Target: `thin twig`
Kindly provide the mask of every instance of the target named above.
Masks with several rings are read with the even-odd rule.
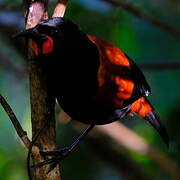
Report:
[[[170,62],[162,62],[150,63],[146,63],[142,64],[144,63],[139,64],[140,67],[145,70],[149,71],[153,71],[166,70],[179,70],[180,68],[180,62],[174,61]]]
[[[27,148],[27,150],[30,146],[31,142],[28,137],[26,131],[24,131],[22,127],[17,118],[12,109],[3,96],[0,93],[0,102],[2,106],[6,112],[10,119],[12,123],[13,124],[16,131],[18,135],[24,144]]]
[[[28,29],[34,27],[36,25],[42,20],[47,18],[47,8],[48,0],[41,0],[41,1],[39,0],[39,1],[31,3],[29,6],[29,8],[25,10],[28,12],[27,17],[26,29]]]
[[[134,6],[124,1],[120,0],[116,1],[118,0],[101,0],[104,1],[111,4],[111,5],[122,8],[123,9],[133,15],[137,17],[145,20],[153,25],[154,25],[165,31],[170,33],[174,36],[178,38],[180,38],[180,29],[177,28],[172,25],[168,24],[164,22],[163,22],[157,18],[154,17],[138,9]]]
[[[54,10],[52,18],[53,17],[64,17],[64,16],[66,9],[68,1],[69,0],[58,0],[56,6]]]

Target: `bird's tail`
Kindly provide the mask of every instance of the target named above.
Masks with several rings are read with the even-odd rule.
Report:
[[[131,113],[135,113],[137,114],[151,124],[157,131],[163,140],[165,144],[169,147],[169,138],[167,132],[165,128],[162,124],[156,112],[153,107],[150,103],[147,98],[143,97],[133,103],[131,107]]]

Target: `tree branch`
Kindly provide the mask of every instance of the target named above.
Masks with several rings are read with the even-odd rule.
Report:
[[[180,62],[176,61],[172,62],[174,61],[170,62],[163,62],[149,63],[139,64],[140,67],[145,70],[152,71],[167,70],[179,70],[180,68]]]
[[[35,165],[36,164],[45,160],[43,158],[39,152],[42,151],[52,151],[56,150],[56,143],[55,122],[54,111],[55,97],[49,94],[48,89],[48,85],[46,80],[45,75],[42,69],[42,62],[37,60],[34,56],[30,48],[28,53],[29,61],[29,66],[30,88],[31,111],[32,133],[32,142],[35,142],[35,146],[32,147],[32,159]],[[48,0],[38,0],[32,2],[26,11],[28,12],[27,17],[26,29],[33,27],[41,21],[48,18],[47,12],[47,8]],[[51,165],[47,165],[40,168],[33,168],[33,179],[40,180],[60,180],[59,165],[51,171],[52,172],[47,173]]]
[[[17,118],[12,109],[3,96],[0,93],[0,102],[2,106],[6,112],[10,119],[18,135],[26,147],[27,148],[29,149],[31,142],[28,137],[26,131],[24,131]]]
[[[53,13],[53,17],[63,17],[65,13],[68,1],[69,0],[58,0],[57,3],[56,7],[55,8]]]
[[[143,19],[155,26],[158,27],[163,30],[171,34],[179,39],[180,37],[180,29],[177,28],[172,25],[166,23],[150,15],[149,15],[146,13],[142,11],[141,11],[134,6],[124,1],[120,0],[116,1],[118,0],[101,0],[111,4],[112,5],[123,9],[133,15],[141,19]]]
[[[37,0],[32,2],[34,3],[28,3],[32,1],[28,0],[25,0],[27,5],[28,4],[29,4],[28,9],[26,9],[27,14],[28,12],[27,16],[26,29],[28,29],[34,27],[36,25],[42,20],[47,18],[47,8],[48,0]]]

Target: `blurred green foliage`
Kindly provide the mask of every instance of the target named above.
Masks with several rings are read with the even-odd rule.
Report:
[[[124,51],[138,63],[167,62],[180,61],[179,41],[169,34],[153,26],[146,22],[135,17],[124,11],[97,0],[89,2],[85,0],[75,0],[70,1],[66,16],[80,25],[83,30],[90,34],[106,39],[119,47]],[[30,114],[29,95],[28,78],[24,73],[20,74],[26,70],[26,61],[24,57],[24,46],[9,36],[21,29],[23,22],[23,11],[20,0],[0,0],[0,93],[5,96],[24,127],[30,134]],[[138,118],[127,118],[121,122],[130,127],[155,147],[159,147],[161,149],[179,165],[180,159],[180,135],[179,130],[180,122],[178,114],[180,109],[180,89],[179,80],[180,70],[171,70],[157,71],[150,70],[144,72],[148,80],[151,85],[153,94],[150,98],[159,113],[162,120],[167,127],[171,140],[171,145],[169,151],[165,148],[157,134],[145,122]],[[0,179],[13,180],[27,179],[25,160],[26,160],[26,152],[19,141],[10,121],[0,105]],[[91,149],[87,142],[84,141],[79,149],[75,152],[66,160],[62,162],[62,171],[63,179],[71,180],[79,179],[94,180],[98,179],[111,180],[122,179],[120,173],[108,164],[99,159],[95,153]],[[178,0],[141,0],[135,1],[129,0],[128,2],[133,4],[138,8],[161,19],[170,24],[180,27],[180,4]],[[128,154],[138,163],[143,167],[148,174],[154,177],[154,180],[165,180],[170,178],[148,158],[132,152]],[[58,128],[59,147],[61,147],[70,143],[73,135],[68,126],[62,126]],[[54,1],[50,1],[50,13],[53,9]],[[19,71],[13,71],[12,64]],[[13,22],[12,17],[20,19]]]

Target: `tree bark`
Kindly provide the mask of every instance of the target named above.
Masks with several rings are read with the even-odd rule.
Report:
[[[32,140],[36,139],[35,143],[32,148],[32,160],[34,164],[44,161],[43,157],[38,153],[41,151],[52,151],[56,150],[56,139],[55,122],[54,109],[55,101],[55,97],[54,97],[48,93],[46,77],[42,69],[42,61],[38,61],[38,58],[35,58],[30,49],[28,55],[29,59],[29,66],[30,92],[31,112],[32,134]],[[26,9],[27,15],[26,29],[34,27],[38,22],[42,20],[47,18],[47,6],[48,0],[39,0],[34,2],[28,5],[30,6],[25,6],[29,9]],[[32,179],[39,180],[60,180],[60,175],[59,166],[58,166],[48,173],[50,165],[46,165],[40,168],[32,168]],[[29,4],[27,1],[25,5]],[[37,136],[38,133],[38,138]]]
[[[38,148],[34,147],[32,151],[32,157],[34,164],[36,164],[43,161],[43,158],[39,155],[39,150],[44,151],[53,151],[57,148],[56,147],[55,122],[54,111],[55,98],[49,95],[47,91],[47,83],[45,80],[44,75],[41,68],[41,63],[37,62],[30,61],[29,65],[30,81],[31,106],[31,113],[32,119],[31,117],[32,125],[32,134],[33,140],[41,128],[43,130],[38,137],[36,141],[36,145]],[[59,167],[57,167],[49,173],[47,175],[47,173],[49,169],[49,165],[47,165],[40,168],[37,168],[33,169],[33,175],[34,179],[39,180],[59,180],[60,178]]]

